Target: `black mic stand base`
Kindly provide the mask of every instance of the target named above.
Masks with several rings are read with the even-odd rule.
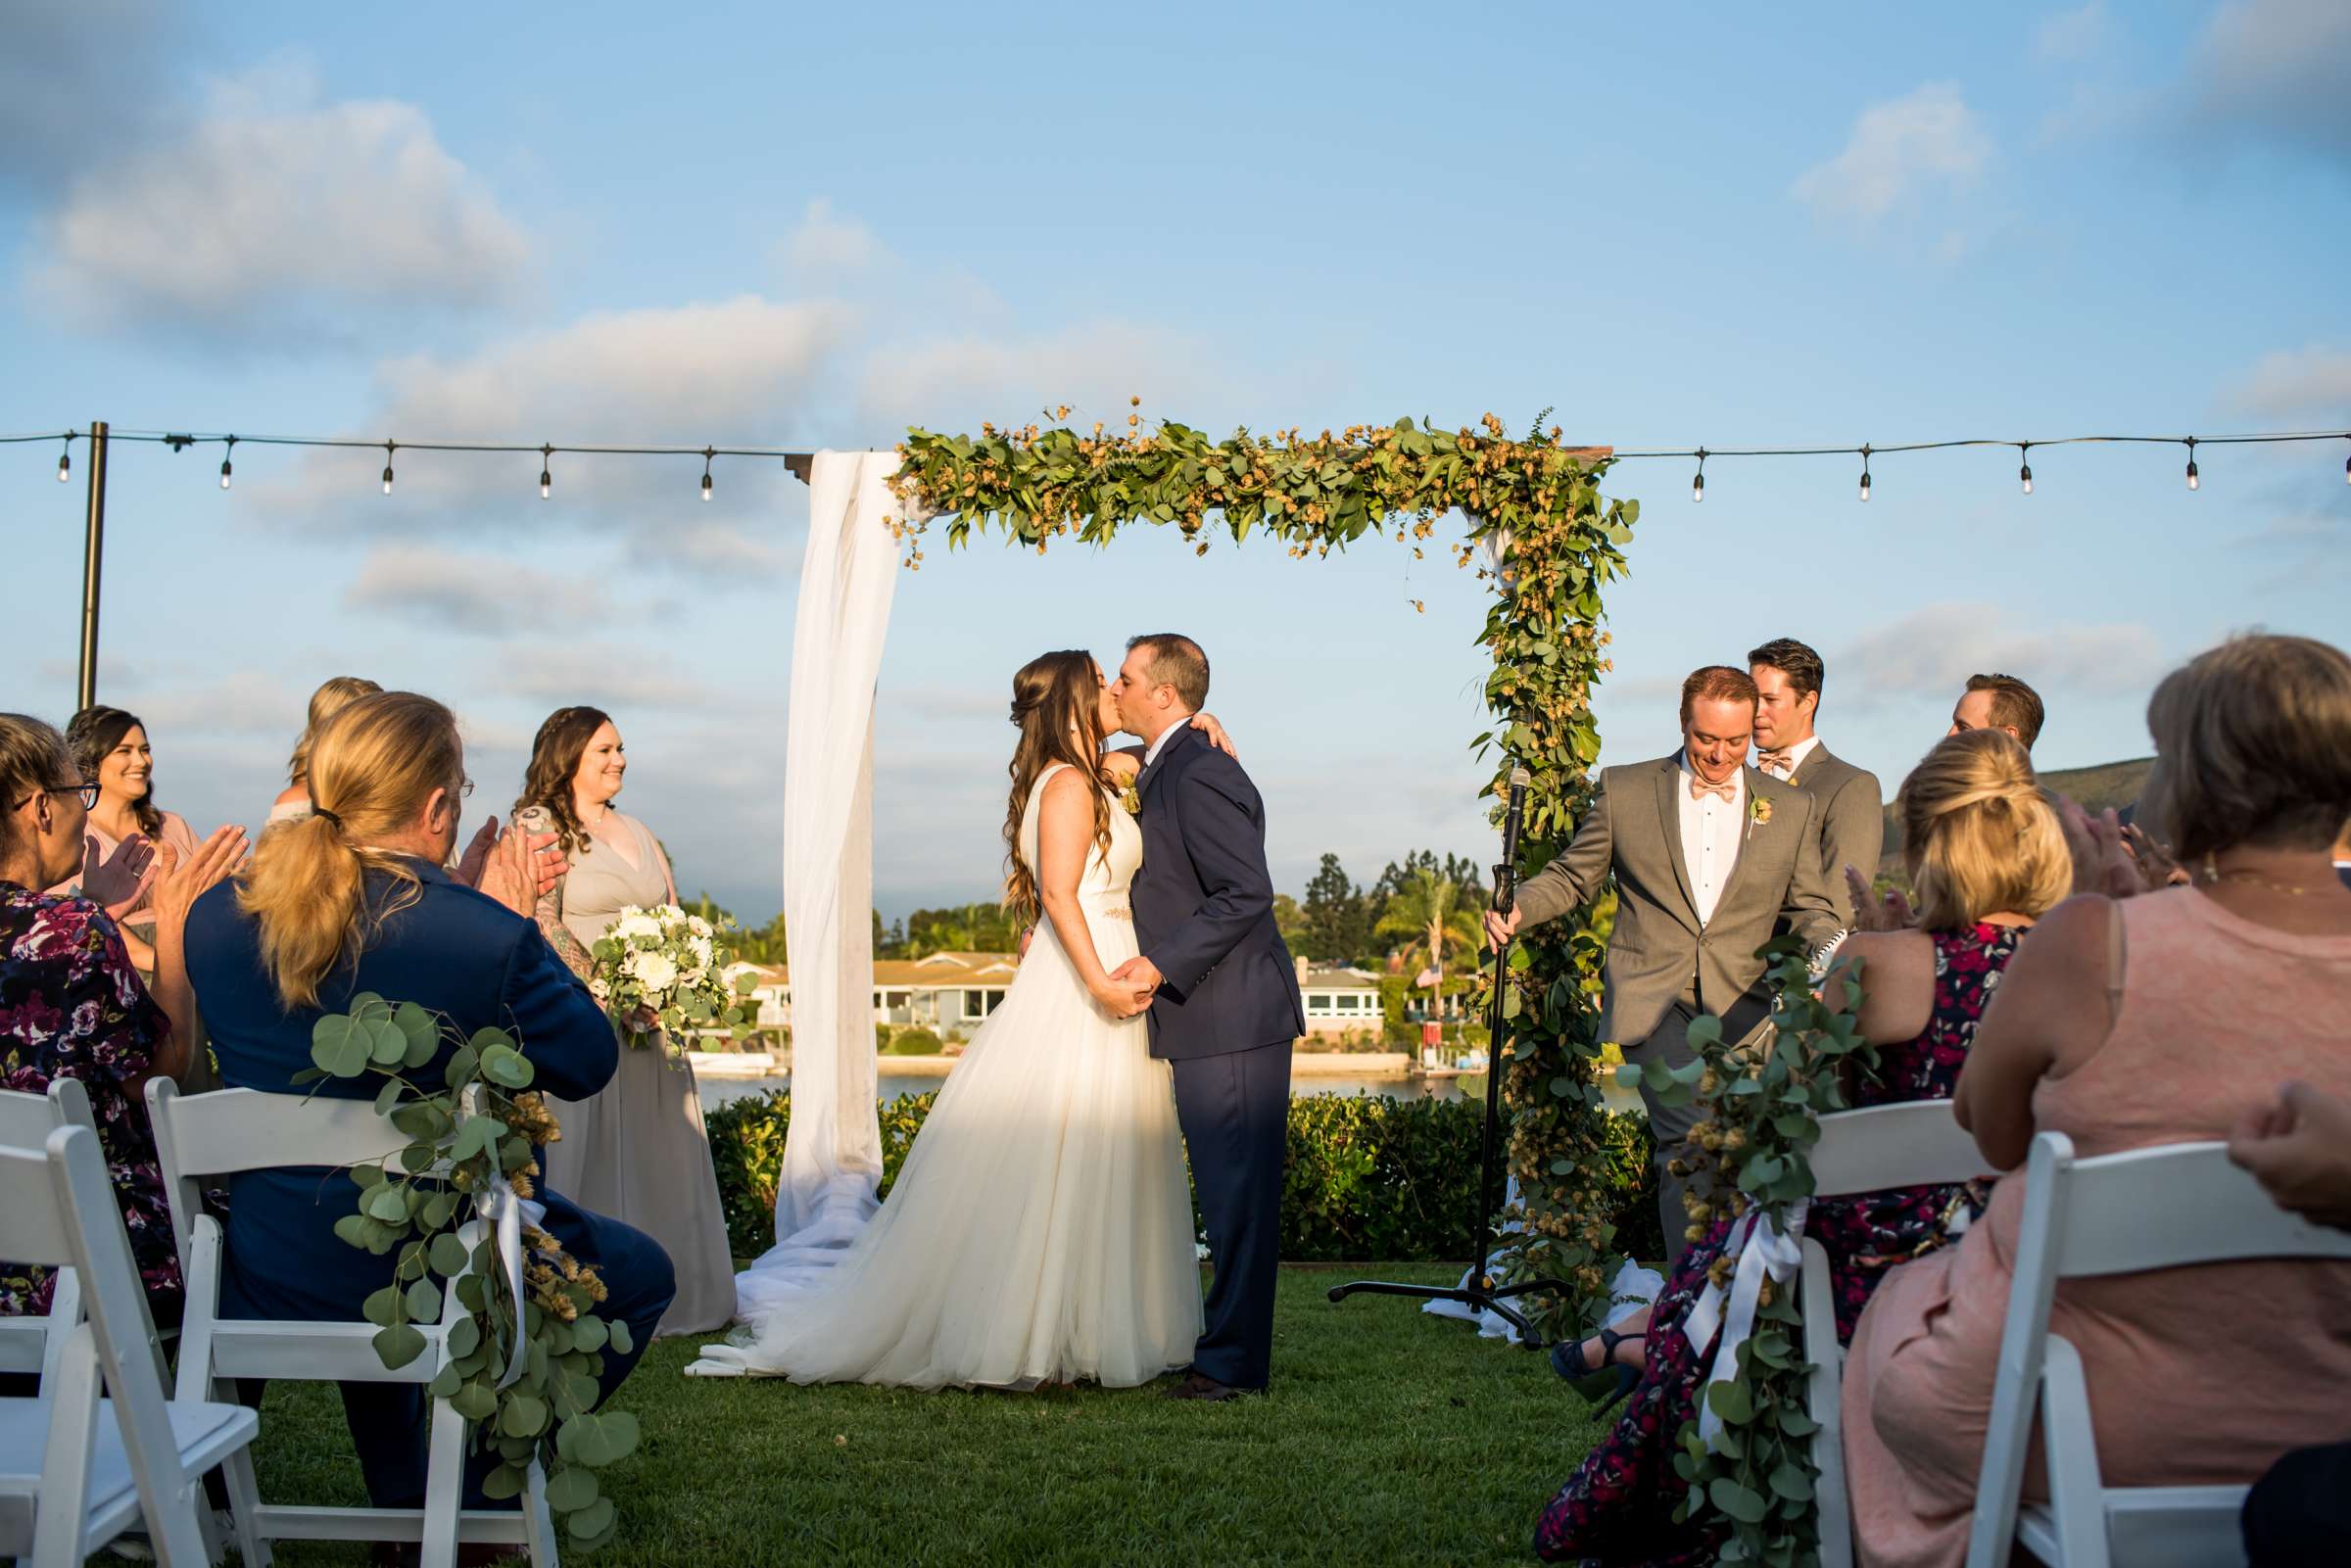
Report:
[[[1491,1284],[1492,1206],[1501,1175],[1501,1082],[1505,1024],[1504,1007],[1511,943],[1505,942],[1495,949],[1485,1109],[1481,1134],[1481,1155],[1467,1284],[1449,1287],[1379,1281],[1354,1281],[1331,1288],[1326,1295],[1334,1305],[1353,1295],[1388,1296],[1456,1303],[1471,1307],[1475,1316],[1491,1311],[1514,1329],[1519,1345],[1537,1351],[1547,1345],[1521,1312],[1508,1304],[1514,1298],[1538,1292],[1569,1293],[1565,1283],[1549,1278],[1521,1281],[1498,1287]],[[1512,908],[1511,882],[1513,867],[1496,866],[1497,910]],[[1434,1002],[1441,1018],[1442,995]]]

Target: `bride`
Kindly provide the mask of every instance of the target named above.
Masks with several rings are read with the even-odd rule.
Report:
[[[1085,651],[1059,651],[1034,659],[1015,676],[1011,716],[1021,735],[1010,770],[1008,904],[1037,931],[1004,999],[981,1026],[939,1095],[886,1203],[840,1262],[807,1289],[702,1353],[689,1374],[787,1377],[800,1383],[850,1381],[926,1388],[960,1385],[1020,1389],[1083,1379],[1131,1388],[1187,1365],[1203,1324],[1195,1230],[1169,1064],[1150,1058],[1144,994],[1112,982],[1110,973],[1138,952],[1128,889],[1141,862],[1142,834],[1121,798],[1139,766],[1136,753],[1102,754],[1119,719],[1100,668]]]

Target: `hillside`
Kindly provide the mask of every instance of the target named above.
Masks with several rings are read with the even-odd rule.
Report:
[[[2039,774],[2042,784],[2095,812],[2111,807],[2118,810],[2135,802],[2141,792],[2153,759],[2143,758],[2072,769],[2050,770]],[[1882,873],[1898,873],[1901,868],[1901,846],[1896,808],[1891,800],[1886,807],[1886,850],[1880,868]]]

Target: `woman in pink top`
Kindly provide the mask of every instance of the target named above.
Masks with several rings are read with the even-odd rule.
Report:
[[[1956,1086],[1956,1115],[2005,1177],[1962,1244],[1894,1271],[1858,1322],[1844,1383],[1847,1467],[1860,1560],[1878,1568],[1954,1568],[1963,1561],[2021,1216],[2024,1156],[2038,1130],[2065,1131],[2083,1157],[2161,1144],[2221,1139],[2283,1078],[2351,1095],[2344,1003],[2351,994],[2351,891],[2334,876],[2327,850],[2351,810],[2351,658],[2311,639],[2250,636],[2206,653],[2162,683],[2148,709],[2158,756],[2141,812],[2192,875],[2191,884],[2144,892],[2112,822],[2074,821],[2093,850],[2085,878],[2098,888],[2052,910],[2011,966]],[[2070,1282],[2060,1287],[2049,1325],[2083,1353],[2102,1470],[2110,1485],[2249,1483],[2288,1449],[2341,1438],[2351,1382],[2351,1265],[2279,1259]],[[2027,1497],[2046,1497],[2037,1453],[2027,1468]]]
[[[104,865],[138,840],[157,850],[168,844],[183,865],[196,853],[197,841],[186,820],[154,804],[154,754],[141,719],[125,710],[98,704],[76,713],[66,731],[68,743],[82,780],[99,785],[98,802],[87,814],[84,830],[87,858],[82,871],[48,891],[55,893],[76,891],[92,864]],[[112,907],[132,965],[145,976],[155,973],[153,891],[167,868],[160,854],[150,864],[145,886],[129,902]]]

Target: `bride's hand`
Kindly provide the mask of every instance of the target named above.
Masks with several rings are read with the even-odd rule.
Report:
[[[1210,743],[1237,760],[1237,750],[1225,729],[1213,714],[1202,712],[1192,716],[1189,722],[1192,727],[1202,732]]]
[[[1148,987],[1138,988],[1133,982],[1116,980],[1106,976],[1088,988],[1098,1004],[1115,1019],[1132,1018],[1149,1008],[1152,993]]]

